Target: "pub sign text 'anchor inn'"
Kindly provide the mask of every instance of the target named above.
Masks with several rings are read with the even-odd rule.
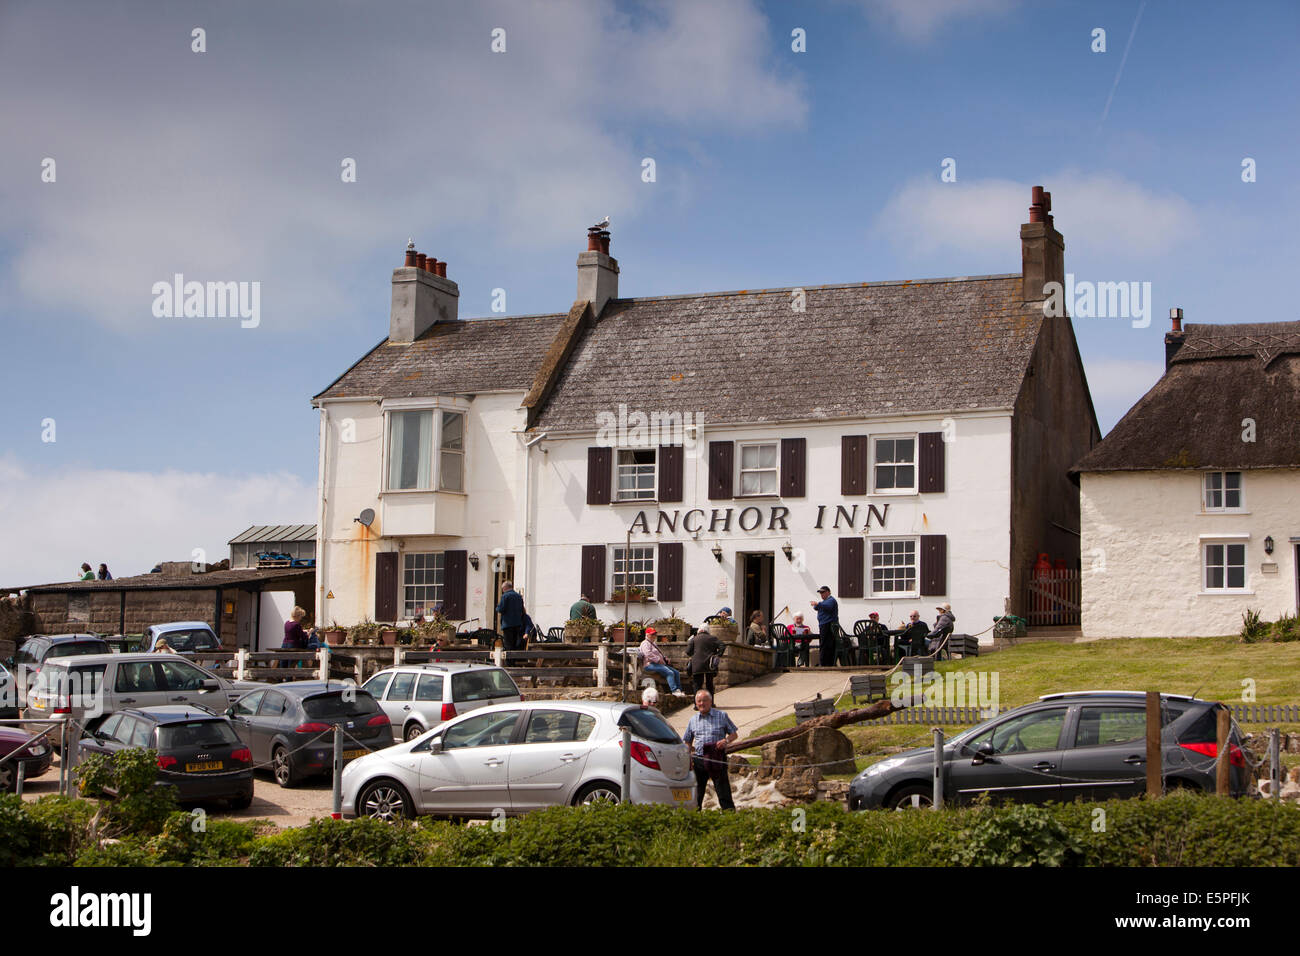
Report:
[[[700,509],[657,511],[657,520],[652,530],[646,511],[639,511],[629,527],[629,532],[658,535],[665,532],[676,533],[679,526],[687,534],[730,532],[734,526],[741,531],[787,531],[791,508],[773,504],[765,509],[760,507]],[[815,530],[825,529],[828,517],[832,518],[831,530],[856,528],[860,505],[854,504],[850,507],[836,504],[833,516],[828,514],[828,505],[817,505],[816,522],[811,526]],[[889,507],[887,502],[881,507],[866,505],[866,515],[862,531],[869,532],[873,518],[882,529],[885,525]]]

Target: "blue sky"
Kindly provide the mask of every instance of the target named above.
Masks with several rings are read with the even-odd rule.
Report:
[[[799,5],[751,2],[434,4],[322,0],[314,3],[4,4],[0,13],[0,305],[7,359],[0,385],[0,586],[69,578],[83,559],[130,574],[203,548],[212,561],[247,524],[313,520],[318,421],[309,399],[386,334],[390,275],[408,239],[450,264],[463,318],[490,315],[493,289],[505,289],[508,315],[566,310],[587,224],[610,214],[623,296],[1016,271],[1030,184],[1048,187],[1069,270],[1080,279],[1152,283],[1151,327],[1136,330],[1127,319],[1077,319],[1075,325],[1104,430],[1160,375],[1168,308],[1182,306],[1190,323],[1296,318],[1285,284],[1300,251],[1295,235],[1299,8],[1289,3],[1146,2],[1117,86],[1116,79],[1140,4],[933,0],[827,0]],[[179,271],[191,279],[261,282],[261,324],[245,330],[236,319],[154,318],[151,285]],[[340,181],[343,158],[357,160],[357,182]],[[1257,161],[1257,182],[1242,183],[1243,158]],[[506,53],[489,49],[495,27],[506,29]],[[806,30],[807,52],[791,51],[792,29]],[[956,160],[956,182],[939,181],[944,158]],[[193,28],[206,30],[206,53],[191,51]],[[643,158],[655,159],[656,182],[641,182]],[[1106,30],[1106,53],[1090,50],[1096,27]],[[45,158],[56,160],[56,182],[40,181]],[[44,420],[55,420],[56,441],[42,441]]]

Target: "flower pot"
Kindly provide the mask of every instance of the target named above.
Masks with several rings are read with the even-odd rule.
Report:
[[[345,640],[347,632],[342,628],[327,629],[323,633],[325,639],[329,644],[334,645],[341,644]]]
[[[625,640],[626,628],[624,627],[616,626],[609,629],[605,636],[605,640],[614,643],[621,643]]]
[[[397,629],[393,628],[381,628],[379,635],[379,642],[381,646],[394,646],[396,641],[397,633]]]
[[[603,626],[597,621],[579,623],[566,623],[564,627],[564,638],[566,642],[579,643],[588,643],[602,638]]]

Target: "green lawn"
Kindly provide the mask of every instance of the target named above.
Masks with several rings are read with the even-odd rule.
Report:
[[[999,703],[1003,707],[1017,707],[1048,693],[1083,690],[1129,690],[1187,694],[1230,703],[1243,703],[1244,680],[1254,681],[1255,704],[1300,704],[1300,642],[1244,644],[1234,637],[1220,638],[1130,639],[1097,641],[1084,644],[1028,643],[984,656],[937,664],[935,672],[970,671],[997,674]],[[842,728],[854,745],[860,769],[884,757],[883,748],[929,745],[931,738],[926,727],[875,725],[869,722]],[[793,713],[762,727],[755,735],[793,726]],[[855,706],[846,693],[837,706],[851,710]],[[1261,730],[1267,725],[1246,724],[1244,731]],[[952,735],[962,728],[947,726],[945,732]],[[1294,733],[1300,725],[1287,725],[1284,729]]]

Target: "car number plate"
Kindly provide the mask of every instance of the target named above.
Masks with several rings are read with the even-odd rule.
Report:
[[[346,750],[342,752],[342,758],[346,760],[355,759],[365,755],[368,751],[364,749],[355,749],[353,750]]]
[[[190,773],[222,770],[224,766],[223,761],[205,761],[207,762],[186,763],[186,772]]]
[[[691,794],[689,789],[680,789],[674,788],[672,791],[673,800],[680,802],[686,802],[690,800]]]

